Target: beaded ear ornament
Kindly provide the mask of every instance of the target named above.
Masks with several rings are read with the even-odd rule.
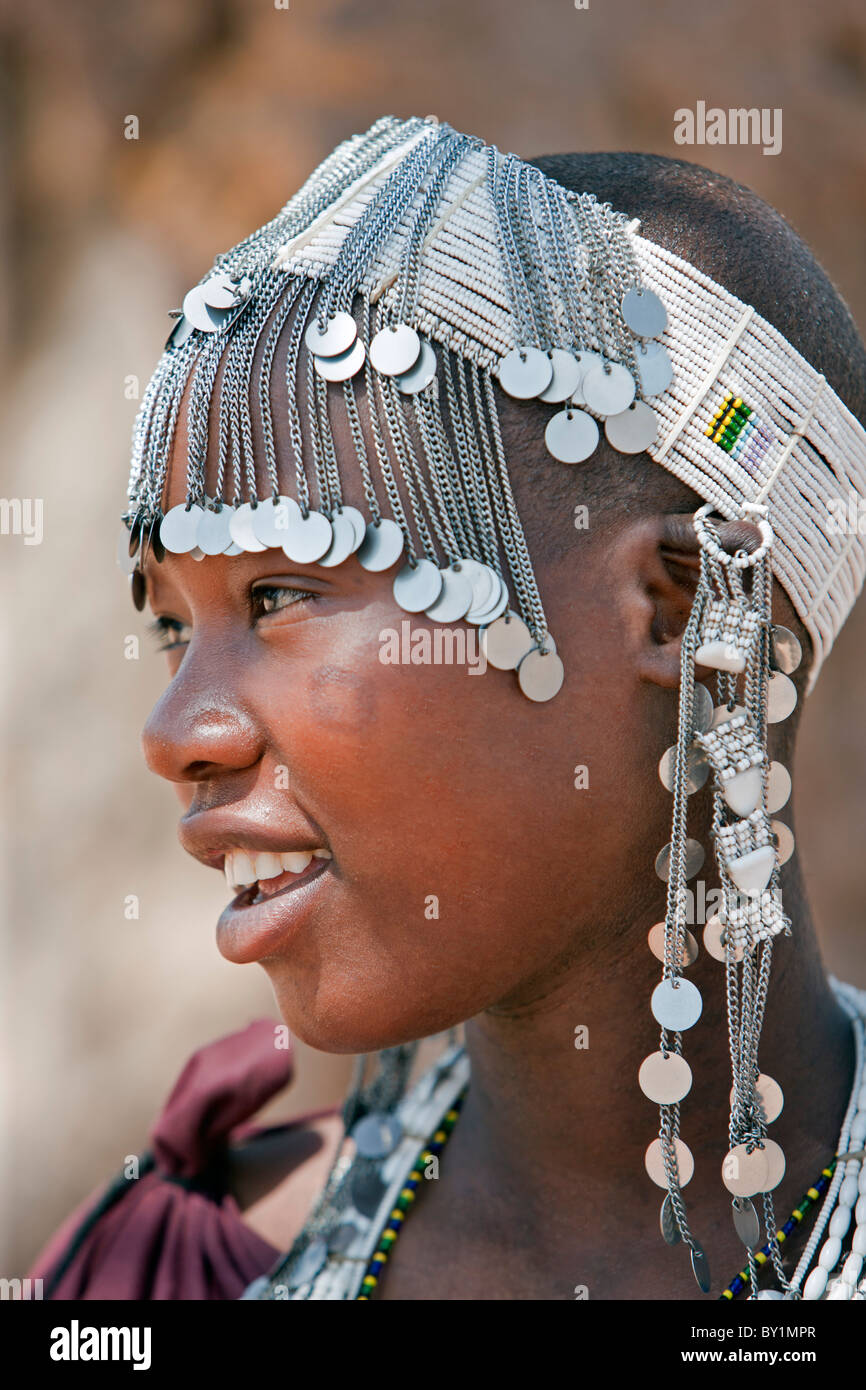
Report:
[[[698,873],[704,861],[704,846],[687,834],[688,798],[713,777],[712,832],[724,906],[705,923],[704,944],[709,954],[725,965],[732,1077],[729,1147],[720,1169],[723,1183],[731,1195],[734,1226],[747,1250],[753,1289],[757,1287],[756,1253],[760,1246],[761,1224],[752,1199],[760,1196],[772,1263],[783,1289],[788,1290],[779,1252],[772,1195],[785,1173],[784,1153],[766,1131],[784,1105],[780,1086],[760,1070],[758,1052],[775,937],[791,929],[781,904],[779,869],[793,851],[793,836],[787,825],[769,818],[786,803],[792,783],[784,766],[767,759],[767,726],[789,716],[796,704],[796,689],[789,676],[800,662],[800,646],[793,632],[771,623],[769,553],[775,540],[765,506],[745,504],[740,515],[756,523],[762,540],[756,550],[726,553],[705,504],[695,513],[694,524],[700,548],[700,576],[692,611],[683,636],[677,741],[661,759],[660,778],[673,795],[672,837],[656,859],[656,872],[667,884],[667,917],[650,932],[650,947],[663,963],[663,976],[652,995],[651,1010],[661,1029],[659,1050],[643,1060],[638,1077],[642,1092],[661,1107],[659,1136],[646,1151],[646,1168],[652,1180],[667,1191],[659,1220],[666,1243],[686,1242],[699,1288],[708,1293],[711,1283],[706,1255],[689,1228],[682,1192],[695,1170],[691,1152],[680,1136],[680,1105],[692,1087],[692,1072],[683,1055],[683,1034],[697,1022],[703,1008],[700,992],[683,973],[697,958],[697,943],[687,928],[688,881]],[[717,670],[717,702],[695,678],[695,666]],[[751,573],[750,593],[744,586],[745,573]]]
[[[401,609],[446,624],[462,620],[479,628],[487,663],[516,672],[519,687],[532,701],[547,701],[559,691],[565,672],[548,627],[509,478],[494,390],[557,407],[543,434],[552,457],[568,465],[590,457],[598,444],[600,419],[612,447],[637,454],[656,438],[656,417],[644,398],[667,390],[674,372],[661,342],[667,316],[658,295],[644,287],[630,239],[636,226],[589,195],[574,195],[518,159],[434,120],[384,120],[338,148],[274,220],[217,261],[211,273],[187,293],[140,410],[134,437],[128,508],[118,554],[139,607],[146,599],[141,567],[145,554],[235,555],[279,547],[290,560],[334,567],[354,555],[368,571],[384,571],[405,559],[392,584]],[[163,514],[162,503],[175,429],[185,401],[188,447],[186,500]],[[343,468],[333,437],[336,425],[351,440],[366,499],[366,513],[343,502]],[[294,472],[293,496],[278,475],[274,402],[282,400]],[[285,370],[278,385],[272,382],[280,340],[285,344]],[[215,455],[215,480],[206,488],[205,462]]]

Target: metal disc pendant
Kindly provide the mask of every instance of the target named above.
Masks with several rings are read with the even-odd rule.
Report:
[[[784,1179],[786,1168],[786,1162],[784,1152],[781,1147],[776,1141],[769,1139],[764,1139],[764,1151],[767,1163],[767,1168],[765,1184],[760,1190],[766,1192],[774,1190]]]
[[[581,387],[586,405],[597,414],[603,417],[619,414],[626,410],[635,397],[635,381],[628,369],[619,363],[607,363],[590,370],[583,379]]]
[[[711,957],[724,964],[727,959],[726,946],[723,940],[726,925],[718,914],[713,914],[706,922],[703,934],[703,940],[704,948]],[[733,956],[734,960],[738,962],[743,958],[743,948],[738,946],[734,949]]]
[[[291,524],[302,516],[300,508],[295,500],[287,496],[280,496],[275,499],[271,496],[258,504],[253,513],[253,531],[257,539],[267,548],[280,548]]]
[[[146,585],[143,573],[137,565],[130,577],[130,590],[132,599],[135,609],[139,612],[143,611],[146,603],[147,596]]]
[[[667,312],[661,299],[653,292],[644,288],[633,287],[626,292],[621,304],[623,318],[626,324],[636,336],[643,338],[655,338],[663,332],[667,323]]]
[[[518,682],[524,695],[535,702],[545,702],[553,698],[561,688],[564,678],[564,667],[560,657],[552,651],[544,653],[536,649],[531,651],[521,660],[518,669]]]
[[[563,349],[555,348],[549,354],[552,367],[552,378],[548,386],[539,394],[538,399],[547,403],[558,403],[570,398],[580,384],[582,373],[581,366],[573,354]]]
[[[152,518],[147,529],[147,535],[144,542],[144,548],[142,554],[142,560],[147,553],[152,553],[157,563],[161,564],[165,557],[165,549],[159,534],[159,529],[161,518],[158,514]]]
[[[206,556],[215,556],[224,552],[231,539],[230,533],[231,509],[224,505],[218,510],[210,508],[204,510],[198,527],[197,545]]]
[[[498,575],[485,563],[468,558],[461,557],[461,570],[469,579],[472,586],[473,599],[469,614],[477,610],[483,612],[499,594],[499,586]]]
[[[592,455],[598,445],[599,435],[598,425],[594,419],[583,410],[569,408],[558,413],[549,421],[545,431],[545,444],[551,455],[562,463],[573,464],[584,461]]]
[[[186,504],[179,504],[171,509],[164,517],[160,526],[160,538],[167,551],[177,554],[189,553],[197,544],[198,525],[203,515],[203,509],[197,505],[187,508]]]
[[[396,376],[409,372],[418,361],[421,350],[421,341],[417,332],[408,324],[398,324],[394,326],[387,326],[376,333],[370,344],[369,355],[372,366],[383,375]]]
[[[256,537],[253,525],[254,510],[248,501],[237,507],[230,518],[229,530],[232,541],[239,546],[245,553],[259,553],[268,548]]]
[[[702,751],[693,745],[689,748],[686,759],[685,791],[687,795],[693,794],[704,786],[709,776],[710,766]],[[673,745],[663,754],[658,767],[659,778],[667,791],[673,792],[677,752],[677,745]]]
[[[388,519],[381,519],[378,526],[371,522],[366,528],[364,541],[357,552],[358,560],[362,567],[371,572],[381,572],[391,567],[401,556],[404,544],[402,532],[395,521]]]
[[[483,629],[481,643],[488,664],[500,670],[512,670],[517,668],[521,661],[534,646],[534,640],[529,629],[519,616],[512,614],[505,614]]]
[[[352,520],[339,512],[335,512],[330,521],[332,532],[332,541],[330,547],[319,559],[317,563],[323,567],[333,567],[340,564],[352,554],[355,547],[356,533]]]
[[[735,717],[746,713],[745,708],[739,705],[730,708],[726,705],[721,705],[712,709],[710,721],[701,732],[705,732],[709,728],[717,728]],[[709,693],[704,686],[699,687],[708,695]]]
[[[345,381],[354,376],[364,364],[366,352],[362,339],[357,338],[345,352],[333,357],[324,357],[314,356],[313,360],[315,369],[319,376],[326,381],[333,382]]]
[[[649,342],[636,345],[636,358],[638,373],[642,394],[647,397],[653,397],[664,393],[672,383],[674,374],[669,355],[662,344],[655,342]]]
[[[675,1246],[680,1242],[681,1238],[680,1232],[676,1222],[673,1206],[669,1193],[665,1196],[660,1213],[660,1228],[663,1239],[670,1246]]]
[[[316,356],[327,358],[341,355],[351,348],[357,337],[357,326],[352,316],[344,311],[338,311],[327,323],[324,330],[320,333],[317,320],[309,325],[305,332],[304,341],[309,352]]]
[[[687,880],[695,876],[703,865],[705,858],[705,852],[703,846],[696,840],[689,838],[685,842],[685,876]],[[659,878],[664,882],[668,882],[669,878],[672,846],[670,842],[656,855],[655,870]]]
[[[200,331],[209,333],[217,331],[222,325],[226,317],[226,310],[209,305],[204,297],[205,285],[197,285],[188,291],[183,300],[183,314],[192,326]]]
[[[226,546],[226,547],[222,553],[227,556],[234,556],[243,553],[243,549],[232,540],[230,544]]]
[[[691,1249],[691,1261],[693,1273],[699,1288],[705,1294],[709,1294],[711,1287],[711,1278],[708,1260],[703,1248],[695,1241]]]
[[[213,273],[206,282],[201,286],[202,298],[207,305],[215,308],[224,309],[235,307],[238,300],[238,283],[227,271]]]
[[[346,1254],[360,1234],[359,1227],[350,1221],[344,1221],[334,1228],[327,1237],[328,1251],[333,1254]]]
[[[439,570],[442,582],[439,594],[423,611],[428,618],[446,624],[461,619],[470,608],[472,601],[472,585],[470,579],[459,569],[450,566]]]
[[[393,593],[396,601],[406,612],[419,613],[426,609],[438,598],[443,586],[442,573],[433,561],[423,558],[413,566],[408,563],[398,572],[393,584]]]
[[[640,1090],[653,1102],[662,1105],[679,1103],[688,1093],[692,1085],[692,1074],[690,1066],[681,1055],[671,1052],[665,1057],[663,1052],[657,1051],[645,1058],[639,1070],[638,1079]]]
[[[802,647],[796,635],[789,629],[780,625],[773,625],[771,633],[771,665],[776,669],[789,675],[798,668],[802,659]]]
[[[734,1197],[732,1204],[732,1211],[734,1227],[738,1236],[748,1250],[753,1251],[759,1246],[761,1229],[759,1219],[751,1200],[747,1197]]]
[[[768,723],[777,723],[782,721],[790,715],[796,706],[797,702],[797,692],[794,684],[787,675],[781,672],[774,672],[769,676],[767,691],[767,717]]]
[[[437,370],[437,360],[434,348],[427,341],[422,341],[419,356],[414,365],[407,371],[396,376],[395,381],[400,391],[405,394],[416,394],[427,388],[435,378]]]
[[[402,1136],[402,1127],[398,1119],[390,1113],[382,1111],[370,1113],[357,1122],[350,1132],[350,1136],[354,1142],[358,1153],[364,1158],[379,1159],[387,1157],[396,1147]]]
[[[547,353],[538,348],[526,347],[517,347],[508,352],[500,361],[498,374],[500,385],[506,393],[517,399],[529,399],[537,397],[550,385],[553,377],[553,365]]]
[[[656,1139],[648,1147],[645,1154],[645,1164],[646,1170],[652,1181],[661,1188],[668,1188],[668,1179],[666,1174],[661,1139]],[[673,1141],[680,1189],[685,1187],[692,1178],[694,1171],[694,1158],[688,1146],[681,1139],[677,1138]]]
[[[471,608],[465,616],[465,621],[479,625],[489,625],[499,617],[508,608],[509,596],[507,586],[500,576],[494,575],[494,589],[487,607],[482,610]]]
[[[340,515],[350,521],[355,533],[355,542],[352,548],[352,553],[358,550],[365,538],[367,522],[361,512],[355,507],[348,505],[344,505],[338,509],[336,515]]]
[[[648,934],[648,946],[654,956],[661,962],[665,962],[665,922],[660,922],[653,925]],[[698,957],[699,951],[697,941],[689,930],[685,928],[679,963],[681,968],[686,968],[692,965]]]
[[[328,551],[333,541],[333,531],[330,521],[323,513],[311,509],[305,518],[302,514],[290,523],[282,541],[282,549],[288,558],[298,563],[314,563]]]
[[[697,987],[689,980],[679,978],[662,980],[655,988],[651,997],[651,1009],[654,1016],[662,1027],[671,1031],[678,1032],[686,1030],[694,1025],[700,1017],[702,1009],[702,997]]]
[[[708,689],[703,684],[695,683],[693,690],[693,724],[696,732],[705,732],[712,726],[714,710],[712,697]]]
[[[359,1213],[365,1217],[372,1218],[376,1213],[387,1190],[387,1186],[376,1171],[362,1168],[351,1175],[351,1190],[352,1202]]]
[[[737,1144],[726,1154],[722,1167],[722,1179],[725,1186],[735,1197],[751,1197],[763,1191],[768,1172],[768,1165],[764,1150],[755,1148],[750,1154],[745,1144]]]
[[[194,330],[194,326],[186,316],[181,313],[177,318],[167,338],[165,345],[165,350],[174,350],[182,346],[189,338]]]
[[[787,804],[790,797],[792,787],[792,783],[790,774],[783,764],[774,760],[770,765],[767,784],[766,808],[770,815],[780,810]]]
[[[657,417],[651,407],[642,401],[634,401],[621,414],[609,416],[605,422],[605,434],[610,445],[619,452],[627,454],[636,454],[648,449],[657,437]]]
[[[117,548],[117,562],[123,573],[130,576],[138,564],[137,551],[130,554],[130,534],[125,525],[122,525],[118,539]]]
[[[754,1093],[757,1106],[764,1123],[769,1124],[776,1120],[782,1112],[784,1105],[784,1096],[781,1086],[770,1075],[761,1073],[755,1080]],[[735,1098],[735,1088],[731,1087],[730,1102],[732,1106]]]
[[[583,350],[574,354],[579,366],[580,376],[578,384],[571,396],[571,402],[575,405],[584,405],[585,401],[583,396],[582,385],[583,380],[589,371],[596,366],[600,365],[604,362],[601,354],[587,350]]]
[[[792,857],[795,847],[795,839],[792,831],[786,824],[774,819],[771,823],[771,829],[777,838],[777,856],[779,865],[783,865]]]
[[[312,1281],[321,1270],[327,1260],[328,1250],[326,1241],[320,1237],[316,1237],[306,1248],[294,1262],[287,1276],[287,1283],[290,1288],[297,1288]]]

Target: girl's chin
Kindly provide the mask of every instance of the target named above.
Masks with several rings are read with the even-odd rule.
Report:
[[[462,1021],[449,1018],[440,1024],[426,1010],[413,1017],[403,1009],[399,1017],[390,1017],[377,1011],[372,999],[365,1005],[364,997],[353,996],[351,1010],[346,1007],[346,994],[332,1007],[323,1009],[321,997],[311,1007],[300,1007],[294,991],[282,990],[275,979],[272,983],[280,1015],[293,1037],[314,1050],[339,1055],[355,1055],[375,1052],[436,1035]]]

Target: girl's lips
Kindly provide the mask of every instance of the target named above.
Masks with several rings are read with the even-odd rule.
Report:
[[[259,883],[243,888],[222,913],[217,924],[217,943],[220,953],[231,962],[241,964],[256,962],[276,954],[300,929],[314,896],[323,890],[318,881],[331,869],[333,861],[329,859],[313,859],[306,869],[298,874],[287,871],[267,881],[264,892]]]

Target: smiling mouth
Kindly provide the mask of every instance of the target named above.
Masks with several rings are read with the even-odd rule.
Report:
[[[308,881],[324,870],[332,857],[326,848],[317,848],[311,851],[292,851],[279,854],[270,852],[254,853],[243,850],[226,851],[224,870],[229,889],[235,894],[231,905],[235,908],[254,906],[287,891],[299,883]]]

